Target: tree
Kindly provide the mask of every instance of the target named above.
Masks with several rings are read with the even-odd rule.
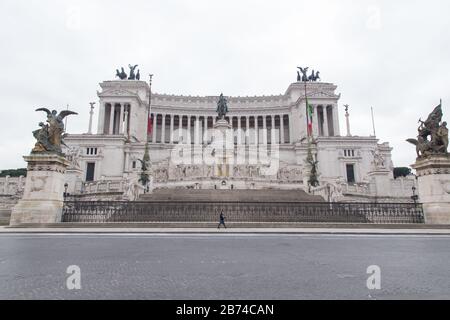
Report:
[[[5,176],[15,177],[26,176],[27,174],[27,169],[25,168],[21,168],[17,169],[13,169],[3,170],[0,172],[0,177],[7,177]]]
[[[395,168],[394,169],[394,178],[397,179],[399,177],[406,177],[410,175],[411,175],[412,171],[411,168],[407,167],[397,167]]]

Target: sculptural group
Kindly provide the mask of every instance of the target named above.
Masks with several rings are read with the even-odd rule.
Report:
[[[116,77],[117,77],[122,80],[140,80],[140,72],[139,68],[135,74],[135,70],[138,66],[139,65],[135,65],[133,66],[129,64],[128,66],[130,70],[128,76],[123,67],[121,67],[121,71],[120,72],[117,68],[116,71]]]
[[[443,113],[442,110],[442,103],[433,110],[433,111],[428,117],[426,121],[419,120],[420,125],[418,129],[418,135],[417,139],[407,139],[408,142],[416,146],[417,158],[427,157],[434,154],[447,154],[448,144],[449,144],[447,122],[442,122]]]
[[[320,73],[319,71],[315,72],[313,69],[311,75],[308,76],[307,71],[308,73],[309,67],[301,68],[303,67],[296,67],[301,71],[297,71],[297,81],[300,82],[315,82],[319,80],[321,80],[320,77]]]
[[[47,123],[45,124],[42,122],[39,123],[40,129],[33,131],[33,135],[37,141],[34,148],[33,147],[32,153],[52,152],[57,153],[62,153],[61,145],[65,145],[63,141],[64,135],[64,125],[63,121],[66,116],[71,115],[76,115],[77,113],[72,111],[66,110],[62,111],[58,114],[56,110],[51,111],[46,108],[39,108],[35,111],[43,111],[47,113]]]

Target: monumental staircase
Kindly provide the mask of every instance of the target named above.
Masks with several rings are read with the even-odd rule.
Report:
[[[319,202],[324,202],[324,199],[320,196],[309,195],[304,190],[220,190],[214,189],[210,190],[198,189],[159,189],[150,194],[142,194],[138,200],[147,202],[162,201],[190,202],[194,201],[209,202],[254,202],[258,203],[267,202],[306,202],[310,203]]]

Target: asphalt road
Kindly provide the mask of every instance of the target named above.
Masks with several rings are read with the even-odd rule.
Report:
[[[383,235],[379,236],[351,235],[142,235],[124,234],[115,235],[75,234],[66,235],[26,234],[1,234],[0,239],[0,299],[272,299],[450,299],[450,236],[405,236]],[[368,277],[367,268],[375,264],[381,268],[381,290],[368,290],[366,283]],[[69,276],[66,272],[71,264],[80,267],[81,290],[69,290],[65,282]]]

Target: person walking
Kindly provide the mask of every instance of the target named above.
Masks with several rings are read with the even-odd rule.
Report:
[[[219,216],[220,221],[218,227],[219,230],[220,228],[220,227],[222,224],[225,228],[225,229],[227,228],[225,224],[225,218],[223,212],[223,210],[221,210],[220,217]]]

